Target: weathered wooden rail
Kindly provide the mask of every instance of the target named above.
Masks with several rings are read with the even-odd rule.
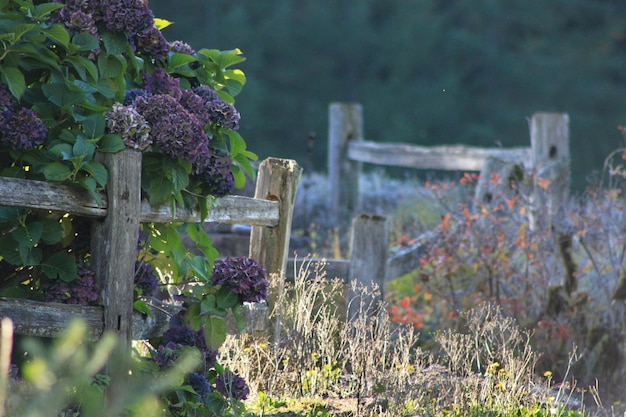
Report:
[[[482,199],[489,191],[489,180],[491,171],[504,174],[516,164],[536,179],[541,177],[550,179],[555,185],[551,187],[549,200],[557,198],[561,200],[567,197],[569,186],[569,119],[567,114],[555,113],[535,113],[529,121],[531,141],[531,147],[497,148],[485,148],[462,145],[431,146],[427,147],[403,143],[379,143],[364,140],[362,105],[354,103],[331,103],[329,107],[328,155],[327,165],[329,186],[329,199],[330,217],[337,223],[348,220],[359,212],[359,180],[361,176],[363,163],[421,169],[464,171],[481,171],[483,180],[477,190],[477,199]],[[538,197],[537,205],[551,204]]]
[[[143,222],[202,222],[198,210],[187,212],[178,209],[174,215],[169,204],[154,208],[141,199],[141,152],[125,150],[116,154],[102,155],[109,172],[109,178],[101,207],[84,191],[68,186],[40,181],[0,178],[0,206],[7,206],[49,210],[92,218],[92,260],[97,280],[102,291],[102,305],[86,307],[56,303],[4,298],[0,299],[0,317],[9,317],[13,321],[16,334],[52,337],[58,336],[74,317],[81,317],[88,324],[90,337],[97,339],[105,330],[117,332],[119,338],[129,344],[132,339],[143,339],[161,332],[167,325],[169,311],[154,305],[152,318],[133,312],[133,280],[139,224]],[[254,198],[231,196],[217,199],[204,222],[212,222],[248,224],[253,226],[249,255],[264,265],[269,273],[282,274],[285,270],[295,194],[302,170],[295,161],[273,158],[268,158],[260,164]]]

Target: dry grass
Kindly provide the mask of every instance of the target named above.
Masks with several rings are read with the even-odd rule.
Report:
[[[345,286],[342,281],[326,279],[322,265],[307,262],[297,274],[295,281],[276,294],[271,319],[275,325],[272,332],[231,336],[223,350],[223,362],[247,379],[253,394],[248,407],[259,415],[273,415],[299,406],[298,415],[410,416],[415,415],[499,415],[540,416],[557,414],[570,416],[581,415],[573,411],[566,411],[566,405],[573,409],[583,407],[573,390],[564,385],[557,389],[549,376],[536,378],[534,369],[539,355],[530,347],[530,337],[513,320],[504,316],[499,308],[486,304],[463,315],[463,329],[438,333],[434,339],[440,348],[437,356],[418,348],[419,335],[413,327],[401,326],[391,322],[381,306],[361,305],[362,313],[356,321],[346,322]],[[372,299],[371,292],[377,289],[353,288],[361,299]],[[302,408],[302,404],[316,405]]]

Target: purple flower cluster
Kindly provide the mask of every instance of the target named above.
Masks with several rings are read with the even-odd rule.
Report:
[[[247,398],[250,392],[245,380],[238,375],[226,369],[222,375],[218,375],[216,382],[216,390],[228,398],[232,398],[243,401]]]
[[[255,260],[245,257],[236,257],[216,261],[212,273],[211,281],[213,285],[220,285],[229,287],[231,291],[237,294],[241,303],[246,302],[258,302],[266,299],[269,285],[264,267]]]
[[[94,272],[85,265],[78,266],[78,278],[70,282],[65,282],[58,279],[48,280],[43,283],[44,297],[45,301],[56,302],[68,304],[89,305],[94,305],[98,298],[98,294],[95,279]]]
[[[167,40],[154,26],[154,15],[149,6],[148,1],[144,0],[65,0],[63,8],[59,11],[55,20],[64,24],[67,29],[73,33],[89,33],[100,39],[98,27],[101,23],[109,31],[126,33],[132,45],[138,50],[155,59],[161,59],[167,56],[170,46]]]
[[[190,113],[171,95],[159,94],[150,96],[138,96],[134,102],[135,107],[139,113],[143,115],[151,127],[150,135],[153,143],[159,150],[174,158],[179,158],[194,163],[200,155],[208,155],[208,138],[200,121],[194,115]]]
[[[73,33],[88,33],[99,39],[99,33],[96,24],[96,18],[94,15],[94,7],[87,2],[80,0],[65,0],[65,6],[58,12],[58,17],[53,20],[62,22],[69,31]]]
[[[150,126],[143,116],[137,112],[133,106],[125,106],[119,103],[115,103],[105,115],[105,119],[107,124],[107,128],[110,133],[118,134],[123,140],[125,144],[128,148],[136,149],[141,151],[149,149],[152,143],[150,136]]]
[[[211,393],[211,387],[206,377],[202,374],[195,372],[187,376],[186,381],[187,384],[192,387],[198,396],[199,399],[202,399],[207,396]]]
[[[195,331],[186,326],[181,315],[177,314],[172,317],[170,321],[169,328],[162,336],[161,345],[168,346],[175,345],[197,347],[203,355],[204,361],[204,368],[207,369],[214,367],[216,363],[218,352],[207,347],[203,329]]]
[[[0,83],[0,111],[3,112],[9,110],[13,110],[17,107],[18,103],[14,96],[10,92],[8,88],[4,83]]]
[[[169,50],[175,53],[181,53],[189,55],[195,55],[195,50],[188,44],[182,41],[177,40],[169,43]]]
[[[149,264],[141,260],[137,260],[135,264],[135,272],[134,281],[135,287],[141,291],[141,295],[149,297],[155,295],[159,288],[159,280],[152,266]]]
[[[221,100],[216,100],[208,104],[209,117],[217,126],[232,130],[237,130],[239,126],[240,114],[233,105]]]
[[[153,72],[144,74],[144,87],[146,91],[152,95],[163,94],[170,95],[179,101],[182,96],[182,92],[180,88],[180,83],[179,79],[171,76],[164,69],[156,67]]]
[[[34,147],[42,145],[46,139],[48,131],[43,122],[33,110],[27,108],[23,108],[18,111],[6,110],[0,114],[0,136],[2,140],[2,144],[13,149],[20,150],[30,149]]]
[[[174,342],[170,342],[164,345],[163,344],[159,345],[156,351],[153,355],[154,361],[160,366],[165,368],[174,366],[175,362],[178,358],[182,352],[183,346]]]
[[[231,171],[231,161],[229,155],[220,150],[213,149],[208,157],[198,160],[194,167],[206,193],[218,197],[222,197],[231,194],[235,187],[233,175]]]
[[[234,106],[220,99],[217,93],[208,86],[201,86],[195,88],[192,90],[194,94],[202,98],[202,102],[203,112],[206,112],[208,122],[204,124],[214,123],[217,126],[232,130],[237,130],[239,126],[240,115]]]

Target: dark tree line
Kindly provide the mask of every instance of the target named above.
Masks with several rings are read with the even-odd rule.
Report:
[[[158,16],[176,22],[164,31],[169,40],[182,39],[197,47],[209,45],[218,49],[241,48],[248,60],[242,66],[249,80],[236,105],[242,112],[241,131],[252,149],[262,157],[271,156],[294,158],[304,164],[307,136],[312,130],[318,134],[314,152],[314,169],[324,171],[328,103],[332,101],[358,101],[364,105],[366,138],[371,140],[422,144],[527,145],[529,140],[526,118],[536,111],[568,112],[571,118],[572,156],[575,183],[580,188],[591,171],[601,169],[605,155],[623,143],[616,126],[626,122],[624,99],[626,95],[626,3],[620,0],[526,0],[478,0],[470,2],[457,0],[269,0],[254,2],[239,0],[188,0],[183,3],[153,0],[150,5]]]

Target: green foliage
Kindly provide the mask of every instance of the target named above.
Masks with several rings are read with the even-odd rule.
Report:
[[[163,405],[159,399],[159,395],[168,390],[180,380],[197,365],[199,358],[191,352],[179,358],[169,372],[159,374],[158,378],[140,370],[137,363],[129,362],[129,357],[120,354],[115,335],[106,333],[98,342],[91,344],[85,342],[88,330],[85,323],[77,319],[66,329],[63,335],[49,347],[33,339],[28,344],[30,355],[22,370],[22,379],[9,381],[8,387],[9,393],[3,415],[17,415],[25,417],[35,417],[68,415],[84,417],[91,417],[121,415],[131,416],[162,415]],[[115,379],[115,396],[105,395],[108,385]],[[116,363],[116,372],[104,374],[106,364]]]
[[[32,0],[2,0],[0,6],[0,176],[60,183],[84,190],[101,208],[109,174],[99,155],[133,148],[143,152],[141,196],[154,206],[170,204],[172,211],[198,209],[203,220],[216,200],[211,194],[223,196],[255,176],[251,162],[257,158],[237,131],[240,116],[233,104],[246,83],[246,76],[237,66],[245,61],[240,50],[201,49],[196,52],[180,41],[169,43],[157,29],[167,27],[167,21],[155,19],[146,2],[52,2]],[[183,360],[181,370],[171,371],[171,357],[167,357],[156,367],[160,338],[156,338],[132,367],[134,372],[158,375],[158,388],[149,391],[150,412],[133,403],[128,397],[143,390],[134,385],[107,411],[116,416],[125,406],[130,414],[155,415],[168,408],[168,415],[243,413],[241,398],[232,398],[224,378],[230,377],[229,370],[209,360],[226,339],[225,318],[230,311],[242,328],[241,301],[229,287],[211,284],[212,266],[218,254],[201,224],[144,224],[139,244],[134,309],[145,314],[152,314],[146,298],[162,288],[177,288],[186,302],[181,327],[203,335],[203,341],[189,347],[176,341],[174,357],[182,352],[203,350],[204,362],[191,367]],[[99,303],[100,285],[91,269],[91,222],[65,212],[0,207],[0,295],[50,301],[89,304]],[[96,373],[79,374],[84,366],[92,369],[95,365],[78,361],[88,353],[63,345],[79,358],[68,362],[60,350],[23,368],[34,385],[37,377],[65,372],[62,367],[77,367],[64,383],[41,399],[59,408],[70,399],[60,391],[76,391],[71,401],[85,400],[82,404],[71,404],[81,416],[102,415],[103,392],[94,393],[87,380]],[[137,92],[141,98],[156,96],[182,110],[160,127],[173,129],[165,134],[140,113],[131,93]],[[183,373],[195,370],[211,392],[196,392]],[[188,247],[183,243],[182,235],[187,233],[192,243]],[[245,381],[236,394],[242,398],[246,392]],[[46,356],[37,346],[31,348],[39,356]],[[194,103],[182,102],[185,92]],[[110,16],[97,7],[110,7]],[[219,164],[210,158],[225,155]],[[98,360],[108,360],[109,356],[99,353]],[[163,401],[155,401],[157,392]],[[174,90],[165,93],[158,88]]]

